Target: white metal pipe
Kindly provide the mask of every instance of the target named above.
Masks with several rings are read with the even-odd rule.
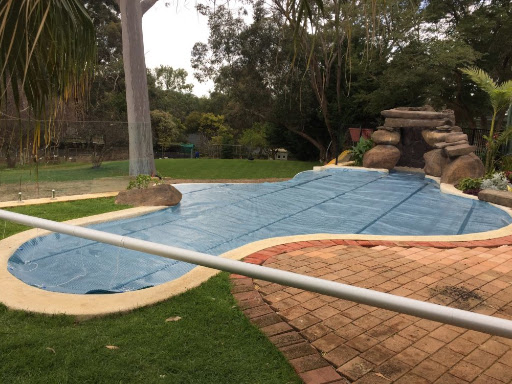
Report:
[[[100,231],[47,220],[2,210],[0,210],[0,219],[70,235],[177,260],[277,283],[335,297],[423,318],[512,339],[512,321],[416,300],[312,277],[290,272],[242,262],[201,253]]]

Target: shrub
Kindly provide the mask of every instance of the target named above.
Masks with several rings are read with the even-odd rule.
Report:
[[[508,180],[504,174],[502,173],[495,173],[490,176],[491,177],[486,178],[482,181],[481,188],[482,189],[503,190],[507,190]]]
[[[481,188],[482,180],[481,178],[475,178],[477,179],[469,178],[464,178],[458,183],[457,188],[458,189],[463,191],[464,192],[467,190],[472,190],[479,189]]]
[[[358,143],[353,147],[351,151],[352,155],[352,159],[354,160],[354,164],[357,166],[362,166],[363,162],[363,157],[366,152],[373,148],[374,142],[370,139],[366,139],[363,137],[361,137]]]
[[[139,174],[135,179],[130,181],[128,186],[127,188],[128,190],[135,189],[144,189],[148,188],[151,181],[151,176],[149,175]]]

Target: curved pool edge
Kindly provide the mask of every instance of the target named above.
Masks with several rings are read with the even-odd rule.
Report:
[[[218,273],[219,271],[199,266],[175,280],[153,287],[136,291],[112,294],[90,294],[86,295],[70,294],[47,291],[29,285],[18,279],[7,270],[7,262],[14,252],[24,243],[36,237],[51,233],[40,229],[30,229],[0,241],[0,302],[11,309],[52,315],[63,314],[86,318],[102,316],[117,313],[127,312],[145,306],[152,305],[196,287]],[[236,260],[240,260],[253,253],[272,247],[289,243],[304,242],[319,240],[342,240],[375,242],[380,241],[402,243],[407,246],[406,242],[438,243],[445,242],[449,243],[483,241],[512,236],[512,224],[497,230],[470,234],[443,236],[403,236],[347,234],[310,234],[270,238],[250,243],[229,251],[219,256]],[[139,207],[71,220],[65,223],[81,226],[134,217],[160,210],[168,207]],[[474,200],[476,197],[464,194],[450,185],[440,183],[438,178],[425,176],[439,183],[441,192],[455,195]],[[512,209],[495,205],[508,214],[512,217]],[[356,167],[360,170],[377,170]]]

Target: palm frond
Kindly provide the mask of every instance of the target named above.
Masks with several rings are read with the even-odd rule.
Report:
[[[23,96],[36,114],[41,114],[52,99],[66,99],[71,96],[78,97],[83,94],[92,72],[96,57],[95,34],[94,27],[85,9],[79,0],[2,0],[0,7],[0,102],[5,97],[7,89],[11,89],[15,102],[18,106]]]
[[[482,69],[474,67],[465,68],[461,69],[462,72],[470,77],[472,81],[479,85],[477,86],[489,94],[495,90],[497,86],[493,79],[484,71]]]

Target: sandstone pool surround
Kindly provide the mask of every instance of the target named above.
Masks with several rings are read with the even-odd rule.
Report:
[[[197,286],[220,271],[198,266],[186,274],[172,281],[142,290],[112,294],[91,294],[83,295],[52,292],[30,286],[13,276],[7,269],[7,261],[17,248],[30,239],[50,233],[39,229],[33,229],[15,235],[0,241],[0,302],[12,309],[49,314],[65,314],[83,317],[101,316],[112,313],[129,311],[136,308],[157,303]],[[447,243],[470,242],[501,238],[512,235],[512,224],[497,230],[471,234],[447,236],[395,236],[342,234],[315,234],[278,237],[257,241],[226,252],[218,256],[238,260],[262,250],[284,244],[322,240],[331,240],[375,243],[379,241],[390,242],[428,242],[432,243],[443,242]],[[76,225],[87,225],[132,217],[156,211],[165,207],[147,207],[130,209],[73,220],[66,223]],[[452,186],[442,184],[440,190],[444,193],[461,195],[466,198],[474,198],[471,196],[463,195]],[[503,207],[499,207],[511,216],[512,211]]]

